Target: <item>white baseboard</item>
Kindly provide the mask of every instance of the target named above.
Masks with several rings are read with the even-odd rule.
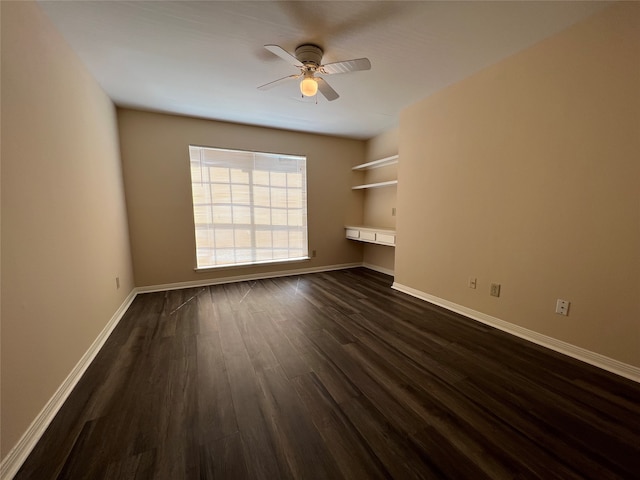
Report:
[[[367,263],[363,263],[362,266],[369,269],[385,274],[390,276],[394,276],[394,270],[389,269],[385,268],[375,265]]]
[[[224,277],[213,279],[207,279],[166,284],[155,285],[139,287],[135,288],[135,293],[147,293],[178,289],[199,287],[244,281],[272,278],[330,271],[352,268],[362,266],[362,263],[351,263],[347,264],[342,264],[280,271]]]
[[[468,308],[398,283],[394,282],[391,288],[465,316],[555,351],[577,359],[610,372],[640,383],[640,368],[622,362],[548,336],[539,333],[472,309]]]
[[[83,356],[47,403],[39,413],[17,443],[0,463],[0,480],[9,480],[13,478],[35,446],[86,370],[89,366],[135,298],[136,293],[133,289]]]

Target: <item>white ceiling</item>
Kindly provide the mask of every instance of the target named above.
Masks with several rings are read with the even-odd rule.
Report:
[[[399,1],[386,2],[328,1],[277,2],[214,1],[204,2],[182,1],[40,1],[39,4],[117,105],[241,123],[367,139],[397,125],[401,109],[563,29],[602,8],[607,3],[570,1],[457,2]],[[257,90],[257,86],[297,72],[295,68],[263,48],[263,44],[278,44],[291,53],[301,43],[316,43],[325,49],[324,63],[366,57],[372,62],[372,70],[325,77],[341,97],[330,103],[323,98],[302,100],[296,80],[267,91]]]

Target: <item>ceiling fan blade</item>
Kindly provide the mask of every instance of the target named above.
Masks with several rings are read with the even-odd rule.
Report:
[[[319,77],[315,77],[318,84],[318,89],[322,94],[328,101],[332,101],[340,97],[339,96],[338,93],[323,79]]]
[[[363,70],[367,70],[371,69],[371,64],[368,58],[360,58],[345,61],[329,63],[322,66],[321,68],[323,73],[329,74],[346,73],[350,72]]]
[[[264,45],[265,49],[266,49],[278,56],[289,63],[299,68],[303,65],[298,61],[296,57],[292,55],[281,47],[277,45],[269,44],[268,45]]]
[[[268,83],[257,87],[258,89],[263,90],[267,90],[287,81],[291,79],[296,79],[303,75],[302,74],[298,74],[296,75],[290,75],[279,79]]]

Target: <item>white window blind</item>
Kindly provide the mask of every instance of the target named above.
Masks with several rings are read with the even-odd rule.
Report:
[[[196,244],[197,268],[251,264],[304,259],[308,257],[307,224],[306,157],[189,146]]]

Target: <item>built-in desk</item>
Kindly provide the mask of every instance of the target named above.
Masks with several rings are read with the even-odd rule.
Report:
[[[395,246],[396,238],[396,231],[392,229],[364,226],[345,226],[346,234],[346,238],[352,240],[390,246]]]

